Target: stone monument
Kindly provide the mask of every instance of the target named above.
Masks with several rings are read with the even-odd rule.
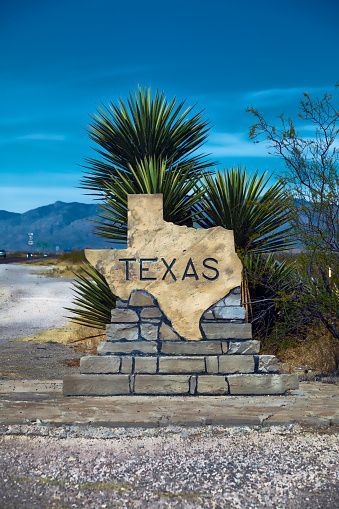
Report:
[[[80,364],[80,375],[67,376],[64,380],[64,396],[101,395],[226,395],[283,394],[299,385],[295,375],[280,374],[277,357],[270,355],[259,355],[260,342],[252,339],[251,324],[245,322],[245,308],[241,302],[241,282],[242,264],[235,251],[233,231],[222,228],[198,229],[175,225],[163,220],[163,195],[128,195],[128,249],[85,250],[86,257],[104,276],[117,298],[116,308],[112,310],[111,322],[106,328],[106,341],[98,346],[97,355],[82,357]]]

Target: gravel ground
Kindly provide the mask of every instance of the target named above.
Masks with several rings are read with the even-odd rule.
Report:
[[[51,343],[26,342],[14,341],[18,338],[29,336],[40,331],[52,328],[61,327],[67,323],[65,307],[69,307],[72,297],[70,280],[60,280],[39,275],[35,272],[41,271],[41,267],[24,265],[2,264],[0,268],[0,347],[1,351],[0,360],[0,379],[47,379],[59,379],[78,370],[67,366],[65,361],[80,357],[70,348],[61,344]]]
[[[139,430],[96,428],[51,428],[40,425],[40,433],[47,436],[15,436],[16,432],[26,432],[14,427],[1,431],[6,434],[0,438],[0,507],[4,509],[81,508],[91,509],[106,508],[242,508],[333,509],[339,506],[338,470],[337,465],[339,449],[338,437],[333,430],[325,432],[302,430],[298,427],[258,429],[241,428],[231,429],[216,427],[194,429],[174,428]],[[37,427],[32,432],[38,434]]]
[[[0,302],[0,344],[3,340],[29,336],[39,331],[63,326],[67,323],[65,307],[69,307],[72,297],[70,280],[51,278],[37,274],[43,268],[39,266],[6,264],[1,264],[0,269],[0,286],[5,294]]]

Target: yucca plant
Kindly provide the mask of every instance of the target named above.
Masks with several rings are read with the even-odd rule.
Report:
[[[181,224],[192,225],[190,206],[199,199],[199,194],[195,195],[193,190],[204,172],[211,163],[207,161],[205,156],[196,153],[206,139],[208,131],[208,123],[202,119],[202,113],[193,113],[193,107],[185,107],[185,102],[178,102],[175,98],[168,101],[163,93],[156,92],[153,97],[150,90],[139,88],[135,94],[131,94],[126,102],[121,100],[116,104],[111,104],[106,108],[101,108],[93,118],[89,132],[90,138],[100,147],[97,151],[101,159],[87,159],[87,171],[82,181],[82,186],[103,199],[103,213],[98,221],[97,232],[114,244],[120,244],[126,240],[127,231],[126,226],[127,214],[126,209],[127,193],[163,193],[165,202],[164,213],[165,219]]]
[[[219,171],[214,175],[204,175],[203,180],[203,186],[204,192],[202,200],[199,205],[200,211],[197,221],[201,227],[208,228],[214,226],[222,226],[227,229],[232,229],[234,233],[235,245],[239,255],[243,257],[248,253],[264,253],[289,249],[294,245],[291,226],[289,224],[291,217],[289,210],[290,198],[280,181],[270,184],[271,177],[265,172],[260,177],[257,172],[252,174],[241,168],[234,168],[223,172]]]
[[[116,297],[112,292],[104,277],[90,264],[86,263],[82,267],[81,271],[75,273],[76,278],[73,283],[75,296],[73,303],[75,306],[74,308],[64,308],[72,313],[71,321],[92,328],[104,328],[106,324],[111,322],[111,310],[115,307]]]
[[[164,197],[164,218],[177,224],[193,225],[195,206],[200,199],[202,191],[199,183],[202,175],[211,164],[202,153],[196,153],[205,140],[208,132],[208,123],[202,119],[202,113],[194,113],[192,108],[174,99],[168,101],[163,93],[156,92],[152,97],[151,90],[139,88],[137,92],[130,95],[127,101],[120,100],[117,104],[111,104],[106,108],[101,108],[93,118],[90,126],[89,135],[98,147],[97,152],[101,158],[87,160],[87,171],[82,181],[82,186],[102,200],[102,214],[97,225],[97,233],[106,238],[114,245],[126,243],[127,233],[127,195],[138,193],[162,193]],[[75,284],[77,297],[74,302],[75,321],[103,327],[110,321],[110,312],[114,299],[104,278],[88,268],[82,274],[78,274]]]
[[[202,112],[194,113],[192,107],[186,107],[184,102],[178,102],[175,98],[168,101],[163,93],[156,91],[153,97],[150,90],[139,87],[137,92],[130,95],[127,101],[121,100],[116,104],[110,103],[108,107],[98,109],[97,113],[93,116],[89,131],[89,136],[99,147],[96,152],[102,157],[98,159],[91,158],[87,160],[87,171],[82,182],[83,187],[105,198],[105,183],[109,182],[117,170],[123,171],[132,178],[131,170],[147,158],[165,162],[168,169],[175,167],[178,171],[183,170],[191,174],[202,171],[211,165],[202,153],[197,155],[197,151],[205,141],[209,129],[207,121],[202,120]]]
[[[249,253],[253,255],[286,250],[291,248],[294,244],[292,229],[289,223],[291,219],[289,208],[290,199],[281,182],[270,183],[270,178],[265,172],[261,176],[256,172],[250,175],[245,169],[237,168],[218,172],[214,175],[204,175],[202,183],[204,191],[202,200],[199,204],[196,219],[199,225],[205,228],[216,226],[222,226],[227,229],[232,229],[234,233],[235,247],[238,254],[242,260],[245,268],[242,289],[242,297],[245,302],[251,302],[248,274],[246,267]],[[249,304],[246,311],[251,312]]]
[[[246,255],[244,261],[244,280],[248,282],[249,292],[251,299],[249,303],[250,313],[250,319],[253,324],[254,334],[260,336],[263,340],[271,333],[272,329],[278,321],[288,329],[287,324],[289,323],[290,327],[294,327],[295,323],[294,308],[293,304],[303,290],[303,283],[299,273],[296,261],[288,259],[278,260],[274,254],[258,254],[252,253]]]

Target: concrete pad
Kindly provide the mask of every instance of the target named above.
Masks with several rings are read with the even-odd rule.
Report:
[[[39,420],[45,423],[57,425],[87,424],[107,426],[146,427],[155,427],[171,425],[196,426],[206,425],[241,426],[260,426],[298,424],[315,427],[327,427],[335,425],[339,419],[339,386],[334,384],[312,383],[301,383],[298,393],[303,395],[273,396],[200,396],[193,397],[177,396],[171,397],[159,396],[66,397],[61,394],[61,382],[35,381],[9,381],[1,384],[2,392],[0,396],[0,425],[25,424]],[[30,387],[31,392],[24,391]]]

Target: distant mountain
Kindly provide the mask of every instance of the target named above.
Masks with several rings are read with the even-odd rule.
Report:
[[[8,250],[29,250],[28,242],[28,233],[34,233],[34,245],[43,243],[48,245],[48,250],[54,251],[57,245],[61,250],[66,249],[76,249],[88,247],[96,248],[105,247],[109,247],[108,243],[103,239],[94,234],[94,224],[90,221],[99,217],[98,205],[77,203],[78,202],[68,203],[57,201],[56,203],[34,209],[24,213],[14,213],[0,210],[0,248]]]

